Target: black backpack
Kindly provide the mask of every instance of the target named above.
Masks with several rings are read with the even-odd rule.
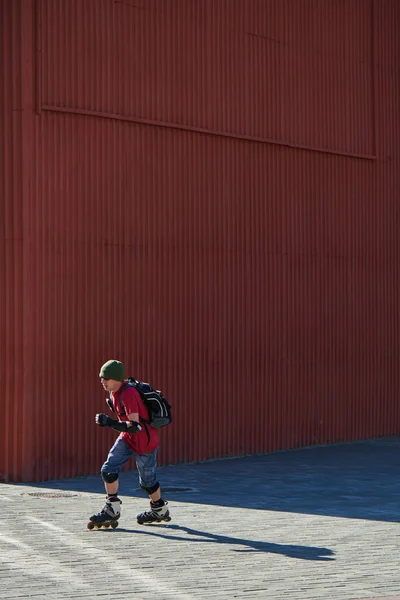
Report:
[[[146,420],[141,417],[140,419],[143,423],[148,434],[146,425],[150,425],[156,429],[164,427],[168,425],[172,422],[171,407],[167,400],[159,390],[155,390],[150,384],[136,380],[134,377],[129,377],[127,381],[121,389],[121,392],[119,398],[121,406],[126,415],[125,407],[122,401],[123,390],[129,387],[134,387],[139,393],[149,413],[149,420]],[[110,402],[108,402],[109,407],[113,410],[110,395]]]
[[[138,381],[132,377],[128,377],[128,383],[123,387],[133,386],[139,393],[149,413],[149,421],[142,419],[145,422],[155,428],[161,428],[167,426],[172,422],[171,407],[167,400],[159,390],[155,390],[150,384]]]

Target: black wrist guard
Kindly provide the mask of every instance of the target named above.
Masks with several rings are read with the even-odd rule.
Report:
[[[130,421],[126,422],[122,422],[112,419],[108,417],[107,425],[116,431],[121,432],[127,432],[133,434],[138,433],[142,428],[139,423]]]

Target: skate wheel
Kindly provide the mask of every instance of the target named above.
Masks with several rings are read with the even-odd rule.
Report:
[[[117,528],[118,525],[118,521],[111,523],[111,527],[114,529]]]
[[[167,522],[171,521],[171,517],[168,517],[163,520],[166,522]]]
[[[106,528],[106,529],[110,527],[110,524],[104,524],[104,528]]]
[[[100,525],[96,524],[94,526],[96,530],[98,530],[102,527]]]
[[[95,526],[93,522],[89,522],[87,525],[87,527],[89,530],[93,530],[93,529]]]

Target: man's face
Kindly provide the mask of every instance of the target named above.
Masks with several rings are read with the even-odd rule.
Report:
[[[100,378],[100,381],[104,389],[108,392],[114,392],[118,390],[122,383],[122,382],[116,380]]]

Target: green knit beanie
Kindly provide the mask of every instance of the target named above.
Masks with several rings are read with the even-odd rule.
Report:
[[[124,365],[120,361],[114,360],[109,360],[101,367],[99,375],[100,378],[108,379],[112,379],[118,381],[124,381],[124,372],[125,374]]]

